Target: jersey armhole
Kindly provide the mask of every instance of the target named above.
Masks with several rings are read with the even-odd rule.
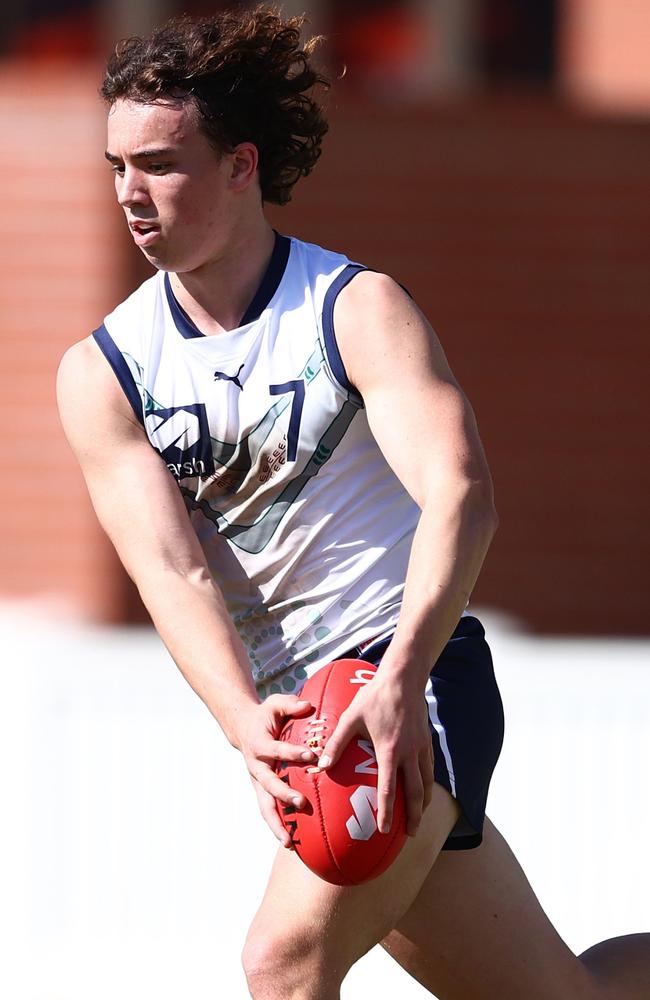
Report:
[[[359,273],[371,269],[359,264],[349,264],[344,267],[329,287],[324,298],[322,313],[322,327],[324,347],[328,363],[333,376],[336,381],[351,397],[358,405],[363,406],[363,401],[361,395],[348,376],[339,350],[334,328],[333,316],[335,303],[339,294],[346,285]]]
[[[97,330],[93,331],[92,335],[112,369],[130,404],[137,419],[144,426],[141,397],[129,366],[109,333],[106,327],[103,323]]]
[[[347,284],[361,271],[373,271],[373,269],[359,264],[349,264],[344,267],[331,284],[325,295],[322,312],[322,326],[325,351],[331,372],[338,384],[349,393],[352,398],[358,405],[363,406],[363,400],[359,391],[349,379],[338,348],[333,319],[334,308],[338,295]],[[410,291],[403,285],[399,283],[404,292],[412,299]]]

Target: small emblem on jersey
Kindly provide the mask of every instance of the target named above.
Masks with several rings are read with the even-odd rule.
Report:
[[[154,447],[159,452],[176,479],[181,480],[192,477],[211,475],[214,470],[214,463],[205,404],[195,403],[180,407],[160,408],[148,413],[145,419],[145,426],[149,439]]]
[[[219,380],[232,382],[241,390],[244,388],[239,379],[240,374],[245,365],[245,362],[240,365],[236,375],[229,375],[218,370],[214,372],[214,380],[219,382]]]
[[[265,483],[278,473],[286,462],[286,456],[287,448],[286,437],[276,447],[271,454],[264,455],[261,462],[261,467],[258,479],[260,483]]]

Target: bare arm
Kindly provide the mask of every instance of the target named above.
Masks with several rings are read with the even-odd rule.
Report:
[[[135,583],[159,633],[184,676],[220,724],[231,744],[243,752],[255,785],[262,812],[279,839],[286,844],[288,840],[273,807],[272,795],[289,802],[286,785],[277,778],[269,764],[286,754],[286,744],[279,745],[275,739],[281,721],[286,715],[303,714],[308,706],[296,698],[279,696],[260,706],[251,675],[247,654],[227,611],[220,591],[213,581],[178,488],[160,456],[151,447],[105,359],[91,338],[72,347],[61,361],[57,385],[60,414],[66,435],[81,465],[95,511],[125,567]]]
[[[412,547],[401,614],[393,641],[379,668],[377,680],[356,698],[352,710],[324,751],[332,759],[360,725],[374,741],[380,767],[379,829],[389,829],[397,769],[401,768],[405,776],[410,832],[415,832],[433,780],[428,726],[421,708],[424,688],[431,669],[450,636],[468,600],[497,525],[491,480],[472,410],[452,374],[436,336],[416,306],[392,280],[382,275],[362,272],[341,292],[335,311],[337,338],[347,373],[364,398],[370,427],[389,464],[422,510]]]

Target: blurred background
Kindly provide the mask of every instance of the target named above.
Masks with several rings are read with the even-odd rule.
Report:
[[[650,730],[648,459],[650,322],[650,2],[639,0],[285,0],[286,13],[308,12],[312,30],[328,36],[320,57],[336,82],[326,100],[332,125],[317,170],[298,185],[291,205],[269,213],[278,229],[328,246],[393,275],[409,288],[437,328],[453,367],[474,405],[496,483],[501,526],[474,597],[490,637],[507,716],[506,744],[492,787],[489,811],[514,847],[557,928],[576,952],[607,936],[647,929]],[[275,847],[258,814],[241,763],[167,657],[96,522],[56,416],[53,379],[65,347],[87,335],[149,272],[124,229],[104,159],[106,113],[97,95],[105,57],[117,38],[145,31],[171,14],[211,12],[226,4],[168,0],[16,0],[0,7],[0,161],[3,204],[0,216],[0,408],[5,435],[0,443],[0,797],[4,816],[0,829],[0,993],[16,1000],[201,1000],[246,997],[238,955]],[[347,979],[342,996],[425,998],[376,948]]]
[[[650,349],[650,3],[640,0],[286,0],[286,13],[308,11],[312,30],[328,36],[320,57],[337,82],[327,98],[332,127],[315,174],[299,184],[290,206],[270,213],[278,229],[332,247],[394,276],[409,288],[435,325],[458,377],[474,405],[494,473],[501,526],[475,595],[480,603],[510,613],[533,633],[647,634],[650,628],[647,428]],[[144,613],[94,520],[78,470],[63,440],[54,408],[55,366],[67,345],[87,335],[148,272],[123,227],[103,158],[105,113],[97,94],[104,58],[118,37],[146,31],[169,14],[208,12],[227,5],[188,0],[15,0],[0,12],[0,102],[3,211],[0,216],[0,406],[3,412],[0,597],[32,604],[66,620],[142,622]]]

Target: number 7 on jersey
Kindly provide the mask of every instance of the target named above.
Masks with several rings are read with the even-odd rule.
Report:
[[[293,380],[286,383],[268,386],[271,395],[281,395],[292,392],[293,396],[288,432],[287,451],[287,461],[292,462],[296,460],[300,423],[304,400],[305,388],[303,380]]]

